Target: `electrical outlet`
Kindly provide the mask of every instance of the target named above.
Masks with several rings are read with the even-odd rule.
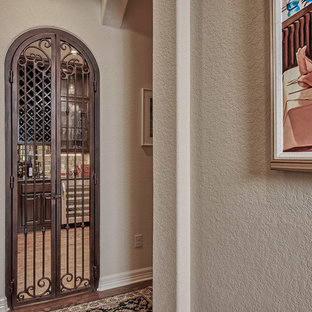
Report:
[[[135,248],[142,248],[143,246],[143,234],[136,234],[135,237]]]

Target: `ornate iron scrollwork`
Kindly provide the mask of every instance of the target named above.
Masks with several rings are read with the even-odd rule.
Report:
[[[18,301],[22,301],[26,299],[46,296],[51,294],[51,287],[52,283],[50,279],[46,277],[43,277],[38,280],[36,284],[36,288],[32,285],[28,286],[25,290],[22,291],[17,294],[17,299]]]
[[[90,280],[85,278],[80,277],[76,277],[75,282],[74,284],[74,275],[71,273],[65,273],[61,278],[61,292],[71,291],[80,288],[81,286],[85,287],[89,287],[90,285]],[[71,287],[68,285],[72,283],[74,285]]]
[[[90,74],[90,70],[87,62],[80,52],[75,49],[69,44],[67,42],[61,41],[60,47],[63,52],[62,54],[61,63],[61,79],[68,79],[68,77],[74,74],[75,74],[79,69],[80,73],[86,74]]]

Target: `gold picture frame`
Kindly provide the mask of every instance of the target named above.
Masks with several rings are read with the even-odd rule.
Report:
[[[289,0],[270,0],[271,50],[271,160],[271,169],[282,170],[303,171],[312,172],[312,78],[310,86],[306,75],[310,69],[310,59],[312,71],[312,3],[308,0],[293,1]]]

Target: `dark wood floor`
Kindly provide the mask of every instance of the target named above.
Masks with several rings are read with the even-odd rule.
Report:
[[[97,300],[117,295],[125,293],[131,291],[147,287],[152,285],[152,280],[147,281],[134,284],[113,289],[104,291],[100,291],[92,292],[70,296],[66,298],[50,300],[50,301],[43,303],[29,305],[25,305],[25,306],[12,309],[9,311],[17,311],[22,312],[20,311],[31,312],[43,312],[52,311],[75,305]]]

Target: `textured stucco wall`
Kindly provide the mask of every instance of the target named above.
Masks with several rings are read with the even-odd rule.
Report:
[[[164,311],[175,311],[176,307],[176,201],[176,83],[176,34],[175,20],[176,10],[174,1],[161,0],[153,1],[153,82],[154,126],[154,212],[153,275],[154,286],[153,291],[153,311],[159,312]]]
[[[121,29],[111,28],[100,24],[100,0],[69,0],[65,1],[35,0],[24,1],[18,0],[2,0],[0,4],[0,120],[0,145],[4,147],[4,58],[10,45],[17,36],[31,28],[49,26],[56,27],[74,34],[86,44],[94,54],[99,66],[101,74],[101,105],[100,109],[101,119],[100,135],[101,139],[101,277],[109,275],[151,266],[152,260],[152,149],[143,149],[140,145],[141,88],[152,88],[152,2],[144,0],[131,0],[126,12],[124,24]],[[0,249],[4,251],[4,191],[4,148],[0,152],[0,198],[3,199],[0,208]],[[4,266],[5,252],[0,254],[0,298],[4,296]],[[137,232],[144,234],[144,249],[134,249],[134,236]]]
[[[210,1],[192,0],[192,105],[191,127],[192,131],[192,155],[192,311],[240,311],[312,311],[312,178],[312,174],[269,171],[270,134],[269,71],[269,18],[268,1],[235,0]]]
[[[312,175],[308,173],[282,172],[269,170],[270,150],[270,129],[269,14],[268,1],[236,0],[212,1],[192,0],[191,5],[191,232],[191,312],[266,311],[312,311],[312,198],[311,193]],[[176,200],[178,171],[176,153],[179,116],[177,112],[176,39],[176,13],[174,1],[154,1],[154,68],[155,130],[154,168],[155,172],[154,215],[154,311],[177,311],[177,264],[180,260],[177,251],[177,227],[179,208]]]

